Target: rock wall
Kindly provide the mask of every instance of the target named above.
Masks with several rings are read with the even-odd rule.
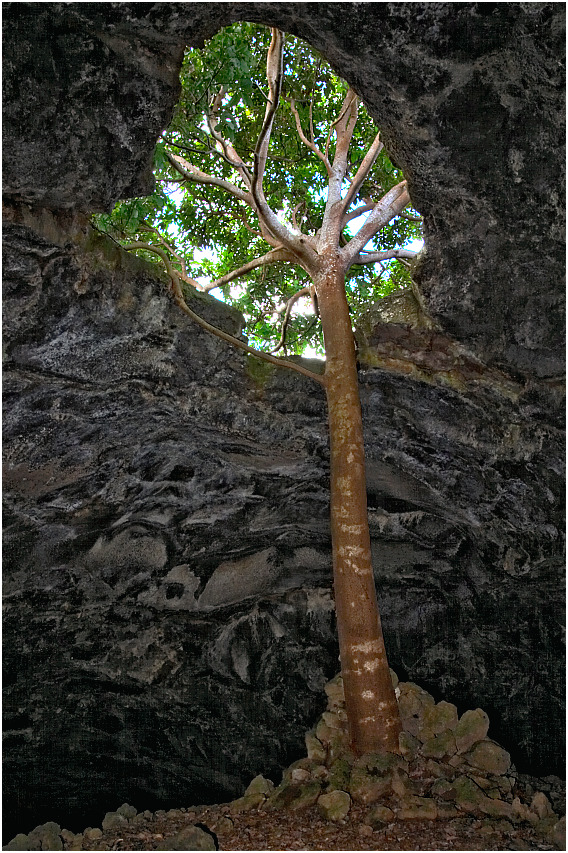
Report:
[[[126,798],[140,808],[232,798],[258,772],[273,775],[302,752],[304,732],[324,708],[323,684],[337,669],[328,526],[328,457],[323,392],[301,376],[264,369],[179,317],[165,296],[157,269],[129,257],[91,233],[81,213],[110,206],[116,198],[149,191],[152,146],[177,97],[176,73],[184,43],[197,44],[221,25],[240,18],[277,24],[312,41],[362,93],[411,183],[413,199],[425,216],[427,251],[417,276],[421,298],[436,323],[434,330],[369,319],[360,376],[367,440],[370,513],[377,583],[392,666],[461,710],[480,704],[491,715],[493,736],[510,750],[519,769],[558,773],[563,745],[562,568],[563,429],[561,297],[556,184],[561,98],[557,85],[564,9],[555,4],[5,4],[4,236],[5,772],[7,835],[49,818],[80,827]],[[203,316],[238,334],[241,319],[210,297],[195,297]]]

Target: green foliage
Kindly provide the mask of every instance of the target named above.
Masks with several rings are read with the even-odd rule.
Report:
[[[184,263],[190,276],[207,283],[266,253],[270,248],[260,236],[258,222],[246,204],[219,188],[181,181],[164,156],[166,149],[177,154],[206,173],[239,184],[239,178],[233,167],[217,152],[207,122],[207,114],[222,85],[225,94],[218,104],[216,129],[233,144],[240,157],[251,165],[266,106],[266,56],[271,36],[269,28],[241,22],[221,31],[201,49],[187,49],[181,71],[182,93],[170,125],[156,146],[154,165],[157,186],[152,196],[120,202],[111,214],[96,217],[96,225],[120,241],[142,240],[164,246],[159,234],[174,249],[173,263],[180,271]],[[306,42],[287,35],[285,45],[285,75],[281,104],[275,118],[263,185],[268,203],[290,223],[294,209],[303,233],[315,233],[321,224],[326,198],[327,176],[324,164],[299,138],[290,102],[293,97],[306,137],[312,126],[314,143],[324,152],[328,144],[331,159],[334,148],[334,134],[329,132],[349,87]],[[301,267],[282,263],[254,270],[248,276],[222,288],[222,298],[245,314],[248,342],[261,349],[272,350],[279,340],[285,302],[308,281]],[[345,285],[354,316],[372,301],[410,283],[406,268],[399,261],[388,261],[380,265],[351,267]],[[286,351],[300,354],[308,344],[324,352],[321,332],[307,301],[298,303],[288,326]],[[404,178],[382,150],[359,195],[359,199],[372,195],[375,200]],[[398,217],[367,245],[367,250],[382,250],[404,246],[409,240],[421,236],[419,223]],[[355,172],[378,130],[362,106],[350,148],[351,174]],[[162,263],[155,255],[147,254],[153,263]]]

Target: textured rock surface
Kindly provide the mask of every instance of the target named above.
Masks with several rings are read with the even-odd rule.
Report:
[[[369,499],[376,575],[392,665],[463,710],[481,704],[491,716],[493,736],[511,752],[518,767],[546,773],[558,771],[562,746],[562,478],[564,402],[551,378],[561,367],[560,275],[556,223],[560,90],[557,85],[564,8],[556,4],[376,4],[354,15],[352,4],[114,4],[5,4],[5,197],[69,212],[55,216],[22,206],[4,231],[5,413],[5,776],[7,833],[53,818],[78,829],[125,798],[142,806],[232,798],[259,771],[277,779],[281,768],[304,751],[303,734],[324,706],[323,684],[338,666],[330,584],[327,446],[322,393],[298,375],[269,373],[255,380],[246,359],[178,317],[148,267],[85,239],[75,211],[105,208],[117,198],[150,189],[149,163],[156,135],[167,122],[176,96],[176,65],[183,49],[233,18],[267,19],[311,40],[360,89],[409,179],[415,204],[425,215],[427,252],[418,277],[428,309],[443,328],[417,331],[403,325],[396,340],[377,323],[368,341],[376,356],[360,374],[368,450]],[[210,299],[199,302],[201,314],[238,333],[240,320]]]
[[[559,179],[564,167],[563,70],[565,8],[560,4],[447,4],[383,3],[364,8],[351,4],[157,3],[150,6],[132,3],[35,5],[6,3],[4,13],[4,171],[5,191],[15,198],[52,207],[105,208],[122,195],[138,195],[151,188],[150,162],[156,136],[168,121],[178,92],[176,74],[184,44],[198,45],[220,27],[239,19],[275,24],[312,42],[364,97],[370,111],[380,123],[387,146],[407,175],[414,203],[424,216],[428,250],[419,279],[433,316],[484,359],[540,376],[552,376],[563,370],[562,277],[564,266],[562,223],[563,194]]]

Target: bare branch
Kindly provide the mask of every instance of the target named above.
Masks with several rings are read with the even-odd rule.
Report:
[[[346,96],[339,116],[333,124],[336,134],[336,148],[328,184],[328,194],[320,234],[320,239],[322,247],[333,247],[337,246],[342,228],[341,223],[344,211],[344,207],[341,197],[342,189],[348,165],[348,153],[353,131],[357,122],[358,100],[353,90],[349,89]]]
[[[230,141],[224,139],[217,130],[218,120],[217,114],[226,91],[224,86],[221,86],[218,93],[213,100],[211,112],[207,117],[208,124],[211,134],[218,144],[220,152],[226,161],[228,163],[239,172],[248,190],[250,190],[251,184],[251,173],[249,168],[239,155]]]
[[[361,265],[372,264],[390,259],[396,259],[400,260],[407,259],[412,260],[417,256],[418,252],[407,249],[400,248],[387,250],[380,252],[362,252],[352,261],[352,265]]]
[[[375,203],[369,200],[369,202],[361,205],[348,214],[345,215],[342,220],[342,230],[344,229],[348,222],[358,217],[367,212],[371,211],[374,207]]]
[[[234,270],[209,284],[203,288],[204,292],[209,292],[247,274],[258,267],[264,267],[280,261],[286,261],[294,263],[296,260],[289,250],[281,247],[272,250],[264,255],[249,262],[238,269]]]
[[[285,312],[282,327],[280,340],[277,346],[270,352],[275,353],[284,346],[286,338],[287,329],[291,314],[292,309],[297,300],[305,295],[310,295],[311,287],[308,286],[303,288],[295,293],[286,303]]]
[[[423,222],[423,217],[419,215],[418,216],[414,216],[410,214],[403,212],[402,211],[399,215],[408,221],[413,222]]]
[[[302,235],[296,235],[283,223],[278,218],[266,201],[262,186],[274,116],[278,107],[283,75],[283,33],[273,27],[272,39],[267,58],[267,77],[270,93],[263,124],[257,142],[254,155],[254,167],[252,179],[251,190],[261,226],[265,226],[278,241],[293,252],[299,264],[306,268],[306,264],[313,270],[317,267],[319,259],[309,239]]]
[[[199,291],[203,291],[202,286],[194,279],[189,276],[185,260],[176,250],[174,245],[167,241],[164,236],[158,229],[157,227],[150,225],[143,220],[140,224],[142,229],[154,233],[162,244],[178,262],[181,268],[181,278],[188,284],[194,287]]]
[[[171,281],[171,292],[174,300],[181,310],[202,328],[233,346],[275,366],[287,368],[316,381],[325,388],[326,380],[324,376],[315,373],[293,362],[278,358],[250,347],[239,339],[210,324],[192,310],[185,301],[177,273],[171,264],[165,251],[154,245],[135,242],[121,247],[128,251],[142,249],[156,253],[161,257],[165,264],[167,273]]]
[[[405,180],[388,191],[380,201],[376,203],[372,211],[356,235],[341,251],[349,266],[353,263],[370,239],[384,227],[410,203],[410,199]]]
[[[377,133],[376,137],[368,150],[352,180],[350,187],[344,200],[344,211],[347,211],[351,204],[355,199],[359,190],[364,182],[377,158],[384,146],[380,140],[380,133]]]
[[[215,186],[220,188],[246,203],[254,209],[253,199],[250,193],[245,192],[235,185],[228,181],[205,173],[196,167],[186,161],[178,155],[173,155],[166,151],[165,154],[168,161],[178,172],[184,179],[196,183]]]
[[[293,98],[290,98],[289,105],[294,116],[298,134],[302,142],[314,153],[321,159],[325,166],[328,176],[331,176],[332,170],[331,165],[327,157],[315,144],[313,140],[313,125],[311,113],[311,103],[310,106],[310,130],[312,138],[311,142],[304,134],[301,124],[300,117]]]

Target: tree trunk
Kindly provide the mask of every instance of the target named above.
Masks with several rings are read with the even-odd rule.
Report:
[[[376,596],[371,557],[367,509],[363,433],[354,341],[346,295],[344,271],[338,257],[329,261],[315,279],[316,290],[323,329],[326,355],[326,388],[330,437],[331,465],[331,522],[335,600],[342,671],[351,744],[357,754],[381,751],[399,752],[400,717],[388,666]]]

